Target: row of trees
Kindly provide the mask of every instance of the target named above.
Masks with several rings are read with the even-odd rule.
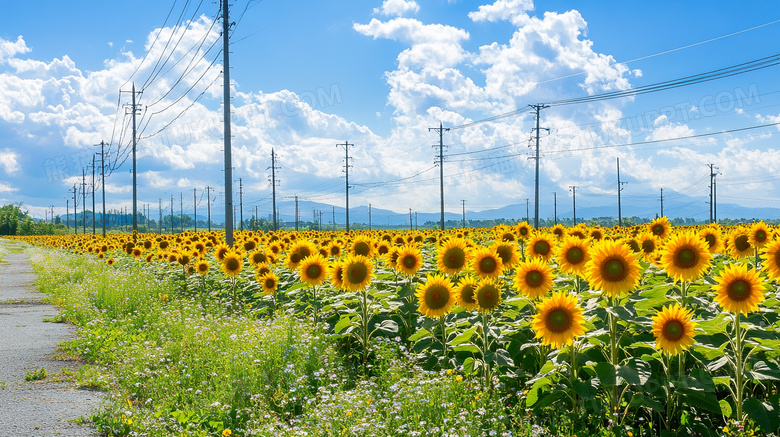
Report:
[[[27,211],[22,211],[18,205],[9,204],[0,208],[0,235],[51,235],[67,233],[67,230],[63,224],[39,222],[34,221],[29,215]]]

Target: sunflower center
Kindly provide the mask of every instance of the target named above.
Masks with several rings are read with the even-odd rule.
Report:
[[[305,273],[308,278],[315,278],[319,277],[322,272],[321,266],[314,264],[309,266],[308,266]]]
[[[225,265],[227,270],[232,271],[236,271],[239,267],[239,260],[235,258],[229,258],[228,260],[227,258]]]
[[[568,312],[562,309],[556,309],[548,313],[547,320],[547,328],[551,331],[557,333],[565,332],[571,325],[571,320]]]
[[[435,310],[445,307],[449,300],[449,289],[445,286],[437,284],[431,286],[426,290],[425,297],[425,302],[428,307]]]
[[[610,281],[619,281],[625,278],[627,274],[627,268],[621,260],[617,259],[609,259],[604,265],[603,271],[605,278]]]
[[[415,257],[413,256],[407,256],[403,258],[403,262],[404,266],[408,268],[412,268],[416,266],[417,262]]]
[[[347,280],[353,284],[359,284],[363,282],[366,278],[368,274],[367,268],[364,264],[360,263],[357,263],[350,265],[347,271]]]
[[[684,326],[680,321],[676,320],[671,320],[666,323],[663,328],[663,334],[666,339],[670,341],[678,341],[683,337],[684,333]]]
[[[274,279],[272,278],[266,278],[264,282],[265,288],[270,289],[275,288],[276,283]]]
[[[497,261],[492,258],[488,257],[481,260],[479,265],[481,273],[482,272],[487,273],[491,273],[495,271],[497,267],[497,263],[495,262]]]
[[[664,230],[664,226],[660,224],[656,224],[651,227],[652,233],[657,236],[658,236],[662,235]]]
[[[680,268],[691,268],[695,266],[698,262],[698,258],[697,253],[693,250],[689,248],[683,248],[677,252],[677,255],[675,265]]]
[[[750,295],[750,285],[745,281],[740,279],[732,283],[728,288],[728,294],[729,298],[735,301],[743,301],[747,299]]]
[[[550,245],[548,242],[544,241],[537,241],[536,243],[535,241],[533,248],[535,253],[536,253],[540,255],[546,255],[549,253],[550,249]]]
[[[357,243],[354,246],[354,252],[359,255],[367,256],[369,255],[370,249],[369,245],[365,242],[362,241]]]
[[[652,253],[655,249],[655,242],[652,240],[647,239],[649,240],[644,240],[641,245],[642,247],[643,252],[647,254]]]
[[[446,251],[444,255],[444,263],[447,268],[454,269],[461,268],[465,263],[465,252],[458,248],[451,248]]]
[[[480,307],[484,309],[491,310],[498,306],[499,300],[499,293],[497,289],[492,285],[485,285],[479,289],[477,293],[477,300]]]
[[[543,280],[543,277],[541,273],[537,271],[532,271],[527,274],[526,279],[528,285],[535,287],[540,286]]]
[[[747,235],[739,235],[734,239],[734,243],[735,247],[738,251],[742,252],[750,248],[750,244]]]
[[[765,231],[763,230],[759,230],[755,232],[754,237],[756,241],[761,242],[765,241],[767,239],[767,235]]]
[[[467,303],[472,304],[476,302],[474,296],[474,287],[471,285],[466,285],[461,289],[461,293],[460,295],[462,300]]]
[[[295,252],[290,255],[289,259],[291,263],[298,264],[301,260],[302,259],[300,254],[296,252]]]
[[[704,238],[710,248],[714,246],[716,244],[716,240],[715,236],[711,234],[708,234],[704,236]]]
[[[571,264],[577,264],[583,261],[584,257],[584,253],[582,249],[578,247],[571,247],[566,253],[565,259]]]
[[[503,263],[508,263],[511,261],[512,255],[511,247],[505,246],[502,245],[497,248],[497,252]]]

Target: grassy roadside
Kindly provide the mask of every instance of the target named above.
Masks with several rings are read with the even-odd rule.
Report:
[[[104,262],[59,251],[31,249],[31,261],[38,276],[38,289],[52,295],[52,301],[61,307],[65,318],[80,328],[79,338],[63,346],[65,351],[89,363],[76,376],[82,384],[107,390],[105,406],[92,418],[99,430],[109,435],[190,436],[319,435],[500,435],[514,423],[515,431],[519,427],[501,403],[454,372],[423,372],[412,365],[413,361],[400,344],[388,340],[379,345],[370,376],[364,376],[343,361],[338,352],[338,339],[315,332],[309,322],[280,314],[276,319],[261,318],[247,312],[232,312],[224,302],[204,294],[178,293],[172,281],[129,259],[127,265],[108,267]],[[527,435],[544,435],[528,429]]]

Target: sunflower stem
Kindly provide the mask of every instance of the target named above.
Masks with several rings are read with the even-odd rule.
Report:
[[[364,365],[366,364],[368,355],[369,336],[368,325],[368,313],[367,294],[367,290],[365,287],[362,291],[362,299],[361,303],[362,317],[361,326],[362,324],[362,332],[363,352],[362,361]]]
[[[572,399],[573,403],[573,412],[575,417],[579,416],[578,415],[578,396],[574,388],[578,380],[578,343],[576,339],[574,339],[570,347],[571,353],[571,364],[572,386],[573,395]]]
[[[489,316],[487,312],[482,312],[483,344],[483,348],[482,353],[484,369],[485,384],[488,389],[492,389],[492,383],[491,368],[490,364],[486,360],[486,356],[489,349],[489,328],[488,326]]]
[[[735,358],[736,376],[735,374],[736,384],[736,397],[735,401],[736,409],[736,418],[741,424],[742,418],[743,380],[743,368],[742,347],[743,347],[740,329],[740,312],[737,311],[735,321],[735,346],[736,344]]]
[[[614,367],[616,367],[618,362],[617,327],[617,320],[614,314],[614,309],[615,305],[614,298],[609,298],[609,304],[612,310],[608,313],[610,329],[610,364]],[[619,387],[616,385],[611,387],[610,406],[610,413],[616,412],[619,405],[618,397]]]
[[[446,364],[447,358],[447,347],[446,332],[445,315],[441,315],[440,318],[441,337],[442,345],[442,368]]]
[[[678,355],[678,377],[682,377],[685,373],[685,351],[681,351]],[[686,307],[686,303],[688,287],[688,281],[681,281],[681,288],[682,308],[685,309]]]
[[[312,302],[313,314],[314,328],[316,331],[318,324],[318,303],[316,297],[317,286],[316,285],[312,287]]]

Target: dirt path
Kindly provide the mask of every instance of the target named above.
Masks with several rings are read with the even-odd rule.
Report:
[[[33,284],[35,278],[27,253],[10,251],[4,255],[6,262],[0,262],[0,436],[98,436],[92,427],[79,425],[79,418],[88,419],[99,403],[101,394],[95,391],[75,388],[73,382],[62,377],[62,369],[77,370],[82,364],[74,361],[57,359],[57,343],[73,338],[76,330],[71,324],[44,322],[44,318],[55,318],[58,312],[57,307],[40,302],[45,294],[38,292]],[[26,381],[24,376],[45,367],[47,378],[37,381]],[[10,248],[8,241],[0,240],[0,247]]]

